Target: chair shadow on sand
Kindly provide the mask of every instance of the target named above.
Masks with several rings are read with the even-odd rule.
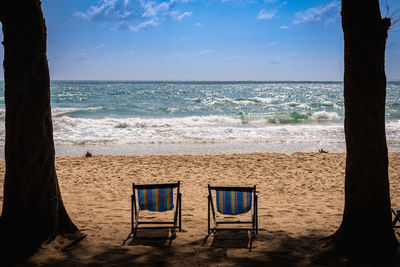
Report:
[[[134,238],[130,240],[130,242],[126,245],[133,246],[139,246],[139,245],[155,247],[170,247],[172,243],[172,242],[175,238],[175,236],[171,235],[169,229],[138,229]]]
[[[252,248],[252,243],[251,234],[247,230],[243,230],[237,229],[239,230],[224,230],[218,231],[214,234],[206,235],[203,241],[203,246],[210,242],[209,239],[212,240],[210,246],[216,248],[243,248],[248,249],[250,252]]]

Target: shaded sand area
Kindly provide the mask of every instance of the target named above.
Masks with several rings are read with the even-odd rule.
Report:
[[[72,219],[81,230],[88,235],[86,239],[71,248],[62,250],[67,244],[67,240],[59,237],[52,243],[43,245],[44,249],[22,264],[77,265],[100,265],[129,266],[142,264],[147,265],[175,265],[179,266],[216,265],[220,266],[253,265],[291,266],[296,265],[343,265],[347,262],[341,258],[336,259],[312,256],[320,249],[321,243],[320,238],[330,235],[336,230],[341,221],[344,199],[344,185],[345,154],[295,153],[291,155],[255,153],[212,156],[186,155],[122,156],[60,157],[55,160],[64,203]],[[175,241],[166,239],[166,232],[155,231],[143,233],[143,237],[159,237],[154,239],[140,238],[121,247],[122,242],[130,231],[130,205],[131,183],[159,183],[172,182],[181,180],[182,204],[182,218],[183,232],[178,232]],[[207,227],[207,183],[215,185],[257,186],[259,198],[259,234],[253,243],[251,252],[247,249],[248,237],[246,232],[233,235],[222,234],[217,240],[210,236],[206,241]],[[391,186],[392,205],[400,208],[400,153],[391,153],[389,171]],[[4,173],[4,162],[0,162],[0,192],[2,192]],[[146,214],[149,218],[155,214]],[[164,217],[172,214],[163,214]]]

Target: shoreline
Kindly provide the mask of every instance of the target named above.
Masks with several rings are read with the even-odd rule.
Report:
[[[88,150],[92,155],[111,156],[155,156],[160,155],[164,156],[185,155],[213,156],[239,154],[252,154],[256,153],[265,154],[282,154],[291,155],[297,153],[318,153],[320,148],[332,154],[346,154],[345,146],[319,146],[311,147],[307,144],[294,146],[290,144],[250,143],[163,143],[156,143],[152,144],[120,144],[98,145],[55,145],[55,157],[77,157],[84,156]],[[400,147],[388,147],[388,153],[400,153]],[[4,161],[4,145],[0,145],[0,161]]]
[[[310,153],[317,152],[321,148],[332,153],[344,153],[346,149],[339,147],[326,146],[316,147],[311,147],[307,144],[301,144],[295,145],[291,144],[261,143],[161,143],[163,144],[155,143],[153,144],[136,144],[90,145],[56,145],[56,156],[77,156],[84,155],[88,151],[95,155],[221,155],[238,154],[261,153],[281,153],[290,155],[297,152],[304,153]],[[394,152],[400,152],[400,147],[399,150]]]
[[[238,154],[261,153],[280,153],[290,155],[294,153],[316,153],[320,149],[334,153],[345,153],[345,147],[333,146],[309,147],[309,144],[298,145],[290,144],[268,143],[201,143],[174,143],[134,144],[120,144],[98,145],[55,145],[55,157],[74,156],[84,156],[88,150],[94,155],[115,156],[124,156],[167,155],[223,155]],[[0,160],[4,160],[4,145],[0,146]],[[400,152],[400,146],[399,148],[392,152]]]
[[[88,150],[94,155],[116,156],[119,155],[133,156],[156,155],[218,155],[243,154],[264,153],[273,153],[291,155],[295,153],[318,153],[320,148],[332,154],[346,154],[345,144],[330,145],[323,145],[311,147],[307,144],[300,144],[258,143],[161,143],[163,144],[155,143],[153,144],[126,144],[94,145],[55,145],[56,157],[69,156],[79,156],[84,155]],[[388,153],[400,153],[400,146],[388,147]],[[1,161],[5,158],[0,156]]]

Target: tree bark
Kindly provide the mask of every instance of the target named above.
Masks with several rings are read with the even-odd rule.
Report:
[[[357,1],[351,0],[342,0],[342,24],[344,35],[344,89],[345,111],[345,134],[347,151],[345,181],[345,206],[341,225],[332,238],[334,245],[350,257],[369,259],[374,258],[381,259],[393,254],[398,245],[391,223],[391,210],[388,171],[388,155],[385,131],[385,112],[386,90],[385,61],[385,49],[388,32],[391,23],[389,18],[381,18],[378,0]]]
[[[11,252],[20,252],[22,257],[26,256],[35,251],[45,240],[52,239],[59,233],[71,233],[76,232],[77,228],[70,219],[64,207],[61,196],[56,173],[54,160],[55,156],[50,101],[50,81],[46,50],[46,28],[39,0],[0,0],[0,19],[3,28],[5,96],[6,115],[5,122],[6,133],[5,144],[5,155],[6,171],[4,185],[4,196],[3,209],[0,221],[0,252],[9,257]]]

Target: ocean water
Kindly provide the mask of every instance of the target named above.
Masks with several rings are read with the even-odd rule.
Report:
[[[89,150],[95,153],[108,154],[154,154],[174,153],[197,154],[244,152],[276,152],[291,153],[297,151],[316,151],[321,148],[333,152],[345,152],[345,145],[343,124],[344,116],[343,82],[225,82],[125,81],[51,81],[51,101],[53,116],[54,138],[58,155],[80,155]],[[387,89],[386,118],[386,129],[389,151],[400,151],[400,82],[388,82]],[[4,145],[4,97],[0,101],[0,145]],[[0,94],[4,96],[4,83],[0,83]]]

